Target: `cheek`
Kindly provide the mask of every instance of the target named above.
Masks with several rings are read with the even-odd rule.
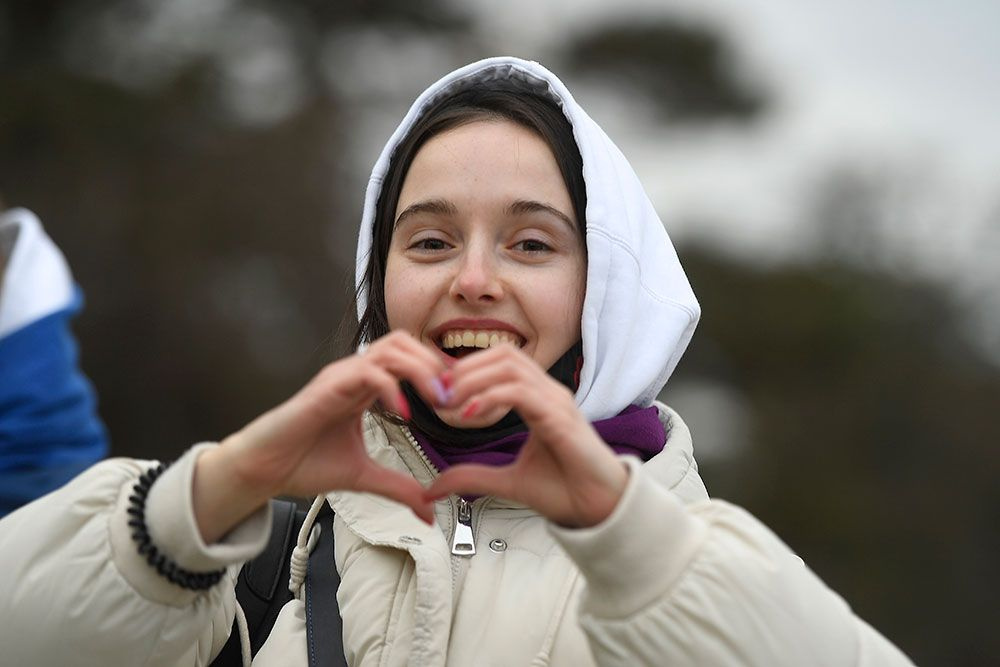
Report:
[[[386,308],[386,313],[390,329],[397,329],[404,325],[407,315],[405,304],[410,303],[410,297],[407,293],[408,283],[401,274],[402,272],[397,262],[392,261],[391,256],[387,264],[384,282],[384,293]]]
[[[421,271],[390,260],[387,266],[385,281],[385,291],[386,313],[390,329],[404,329],[417,336],[420,326],[430,310],[431,290],[426,276]]]
[[[570,344],[579,338],[581,325],[582,309],[585,287],[584,268],[560,275],[549,281],[536,281],[532,287],[539,328],[544,328],[548,334],[558,333],[560,348],[565,338]]]

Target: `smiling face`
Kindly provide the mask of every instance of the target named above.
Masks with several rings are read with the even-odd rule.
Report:
[[[464,356],[479,348],[506,342],[515,344],[545,369],[553,365],[580,337],[586,266],[585,248],[566,187],[552,151],[538,134],[510,121],[480,120],[456,127],[431,138],[418,150],[400,190],[385,272],[386,312],[390,329],[402,329],[448,356]],[[467,421],[459,418],[459,408],[436,411],[447,424],[465,427],[482,427],[497,422],[504,414],[498,410]]]

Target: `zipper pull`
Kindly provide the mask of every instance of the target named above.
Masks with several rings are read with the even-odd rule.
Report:
[[[469,503],[463,498],[459,497],[458,502],[458,510],[453,535],[453,540],[451,553],[454,555],[465,556],[471,556],[475,554],[475,546],[472,526],[471,507]]]

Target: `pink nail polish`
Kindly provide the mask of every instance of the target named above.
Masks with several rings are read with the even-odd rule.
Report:
[[[406,420],[410,420],[412,415],[410,408],[404,394],[400,391],[397,396],[397,409],[400,415]]]

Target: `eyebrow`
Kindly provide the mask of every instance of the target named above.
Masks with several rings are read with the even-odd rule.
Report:
[[[434,215],[447,216],[453,216],[457,214],[457,209],[452,203],[442,199],[432,199],[418,202],[412,204],[402,211],[396,219],[394,225],[398,226],[405,218],[422,213]]]
[[[564,213],[552,206],[544,203],[532,200],[516,200],[507,207],[506,213],[511,216],[523,215],[533,213],[547,213],[561,220],[575,231],[577,230],[577,226],[575,222]]]
[[[506,208],[505,213],[510,216],[516,216],[534,213],[546,213],[562,221],[575,231],[578,227],[573,220],[561,211],[550,205],[538,201],[521,199],[513,202]],[[394,225],[397,226],[408,217],[420,214],[426,214],[444,216],[452,216],[457,215],[458,211],[454,204],[444,199],[431,199],[414,203],[402,211],[396,219]]]

